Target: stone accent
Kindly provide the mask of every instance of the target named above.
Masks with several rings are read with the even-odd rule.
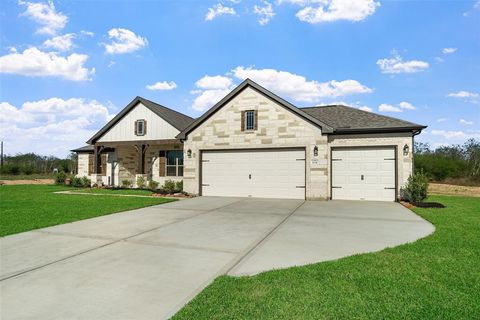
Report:
[[[251,88],[247,87],[197,128],[191,132],[184,143],[184,150],[192,149],[192,159],[185,158],[184,187],[186,191],[195,194],[199,194],[199,150],[218,149],[278,148],[299,147],[306,147],[306,193],[308,199],[328,199],[328,162],[325,158],[327,154],[327,138],[319,128],[305,121],[263,95]],[[245,132],[241,132],[241,113],[246,110],[258,110],[258,130]],[[318,161],[312,163],[313,155],[313,149],[316,144],[319,149]]]

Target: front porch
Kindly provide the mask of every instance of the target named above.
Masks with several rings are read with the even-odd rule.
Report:
[[[166,180],[181,181],[183,178],[183,144],[177,140],[173,139],[163,139],[165,140],[101,142],[95,144],[89,160],[89,175],[92,182],[98,185],[111,186],[124,186],[138,187],[137,180],[139,177],[143,177],[147,186],[149,181],[157,181],[161,187]]]

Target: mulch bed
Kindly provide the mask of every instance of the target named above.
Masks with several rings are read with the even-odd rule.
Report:
[[[425,208],[444,208],[446,207],[442,204],[437,202],[429,202],[413,203],[404,201],[400,201],[400,203],[404,206],[409,209],[416,207]]]

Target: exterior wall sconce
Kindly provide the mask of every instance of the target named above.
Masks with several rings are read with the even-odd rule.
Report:
[[[403,154],[404,156],[408,156],[409,152],[409,147],[406,143],[403,148]]]
[[[316,145],[313,150],[313,153],[316,158],[318,155],[318,148]]]
[[[190,158],[191,158],[192,154],[192,150],[190,149],[188,149],[187,152],[187,157]]]

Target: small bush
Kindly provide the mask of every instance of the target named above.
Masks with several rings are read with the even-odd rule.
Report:
[[[55,183],[60,185],[65,183],[65,181],[67,177],[68,176],[64,173],[66,172],[61,171],[55,174]]]
[[[132,181],[127,179],[125,179],[121,181],[121,183],[122,187],[126,188],[130,188],[132,185]]]
[[[154,180],[150,180],[148,185],[149,187],[149,189],[154,190],[158,189],[159,184],[158,182]]]
[[[413,174],[409,176],[405,189],[406,194],[410,202],[419,203],[426,199],[428,195],[428,178],[426,174],[422,171]]]
[[[73,177],[71,183],[72,186],[75,187],[83,187],[82,179],[78,177]]]
[[[146,181],[144,177],[143,176],[139,176],[139,178],[138,176],[136,181],[137,185],[137,188],[144,189],[146,185]]]
[[[18,175],[20,174],[21,170],[20,166],[16,164],[5,164],[3,167],[2,172],[3,174]]]
[[[24,166],[22,170],[25,175],[30,175],[34,172],[34,168],[30,166]]]
[[[183,190],[183,180],[181,181],[177,181],[175,184],[175,191],[178,192],[182,192]]]
[[[166,180],[163,187],[163,190],[168,193],[174,193],[175,191],[176,185],[174,181],[169,179],[170,180]]]
[[[91,180],[87,177],[85,176],[81,178],[82,186],[86,188],[88,187],[89,189],[91,186]]]

